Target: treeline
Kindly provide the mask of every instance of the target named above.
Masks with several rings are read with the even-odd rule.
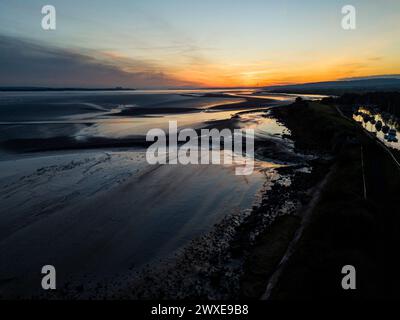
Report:
[[[348,93],[336,98],[331,97],[322,99],[323,104],[335,104],[351,106],[360,105],[376,106],[381,110],[395,115],[400,117],[400,92],[370,92],[362,94]]]

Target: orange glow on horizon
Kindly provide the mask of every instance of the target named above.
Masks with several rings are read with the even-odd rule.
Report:
[[[400,63],[372,63],[361,60],[357,62],[353,60],[347,61],[337,61],[329,64],[324,61],[315,62],[311,65],[296,64],[294,67],[282,68],[269,71],[267,67],[253,68],[249,69],[238,67],[220,66],[212,65],[196,66],[192,68],[188,67],[179,71],[172,72],[169,74],[179,81],[195,83],[205,87],[252,87],[293,84],[326,81],[333,81],[346,78],[357,77],[365,77],[380,74],[393,74],[400,73]]]

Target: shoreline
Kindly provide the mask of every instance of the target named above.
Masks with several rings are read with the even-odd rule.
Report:
[[[367,185],[370,189],[369,179],[376,179],[371,173],[371,156],[373,146],[361,128],[354,122],[341,118],[334,108],[315,102],[300,101],[290,105],[273,108],[242,111],[243,113],[260,112],[275,119],[289,129],[290,133],[281,137],[293,141],[293,153],[284,153],[277,149],[273,141],[256,139],[256,154],[260,161],[268,161],[268,157],[272,155],[283,161],[282,165],[263,171],[266,176],[263,187],[258,191],[251,208],[243,211],[227,213],[205,234],[195,238],[168,258],[152,262],[140,271],[136,270],[117,278],[112,277],[100,286],[95,281],[83,288],[70,283],[68,288],[60,288],[59,293],[37,297],[59,299],[200,299],[204,300],[261,299],[269,289],[267,296],[272,300],[291,299],[300,296],[305,298],[333,297],[342,297],[342,293],[328,285],[325,289],[317,286],[323,278],[337,279],[338,275],[326,274],[336,272],[334,267],[354,258],[367,274],[371,270],[381,270],[375,264],[367,261],[375,256],[388,259],[376,252],[382,240],[372,246],[369,235],[381,236],[373,223],[378,223],[387,229],[386,221],[381,221],[376,210],[377,204],[362,199],[362,186],[359,182],[360,176],[359,148],[362,144],[366,150]],[[354,296],[373,297],[376,290],[382,293],[382,288],[375,280],[368,285],[362,283],[362,289]],[[220,128],[241,124],[236,116],[229,119],[213,121],[207,125]],[[373,199],[388,209],[396,205],[389,200],[385,204],[379,199]],[[302,286],[295,285],[298,272],[302,275]],[[347,252],[343,247],[345,241],[351,244],[352,251]],[[400,223],[395,217],[390,217],[394,226]],[[380,161],[387,161],[379,154],[373,156]],[[337,207],[330,217],[325,211]],[[321,260],[314,268],[309,264]],[[350,213],[358,207],[356,215]],[[334,225],[336,229],[330,229],[328,225]],[[349,198],[353,199],[352,204],[348,203]],[[328,239],[318,237],[329,235]],[[391,167],[387,163],[381,167]],[[397,237],[391,232],[389,237]],[[321,253],[321,245],[326,247]],[[344,226],[340,221],[347,221]]]
[[[277,301],[288,300],[310,300],[345,299],[349,300],[390,298],[397,296],[397,286],[400,282],[398,272],[399,262],[390,252],[395,252],[399,237],[398,232],[400,221],[396,214],[399,203],[397,193],[400,186],[400,175],[392,158],[379,147],[354,120],[344,119],[335,107],[322,104],[309,102],[294,108],[280,109],[275,112],[285,114],[290,127],[299,133],[300,140],[298,146],[306,150],[318,149],[324,152],[329,151],[333,154],[332,172],[321,191],[319,198],[310,216],[308,224],[298,241],[290,258],[281,272],[281,275],[270,295],[270,300]],[[357,290],[343,290],[340,285],[343,276],[341,270],[344,265],[353,265],[357,271]],[[382,275],[384,279],[377,277],[378,273]],[[295,119],[302,118],[301,123]]]
[[[310,197],[310,189],[325,172],[329,160],[315,158],[315,153],[306,158],[299,153],[282,152],[273,141],[258,139],[256,143],[257,156],[268,161],[268,157],[274,156],[287,164],[269,171],[265,171],[267,184],[259,192],[251,209],[235,213],[228,213],[205,235],[195,239],[188,245],[178,251],[176,257],[163,263],[156,262],[141,272],[122,279],[111,279],[107,288],[92,283],[92,287],[81,291],[80,286],[69,285],[68,290],[61,288],[54,298],[75,298],[79,299],[96,298],[148,299],[152,298],[163,299],[197,298],[212,299],[222,299],[255,298],[264,288],[267,277],[265,272],[271,273],[301,220],[299,209]],[[222,128],[238,125],[238,117],[213,122],[207,125]],[[256,261],[261,255],[256,253],[261,247],[269,266],[260,271]],[[271,111],[273,116],[281,108],[263,109],[257,110],[247,110],[243,113],[261,112],[268,116]],[[122,285],[116,283],[128,283],[132,285]],[[287,236],[281,235],[283,230]],[[251,265],[253,269],[249,268],[249,260]]]
[[[13,221],[11,216],[5,221],[4,226],[11,223],[12,228],[18,228],[15,234],[9,234],[10,239],[3,239],[2,243],[5,255],[11,256],[24,254],[37,256],[32,260],[27,260],[24,267],[34,267],[38,260],[46,258],[46,251],[50,254],[51,260],[56,259],[63,261],[63,254],[52,253],[52,248],[63,248],[62,252],[69,252],[72,258],[80,263],[78,258],[85,249],[87,245],[81,245],[74,250],[70,251],[71,246],[66,238],[57,236],[61,234],[67,234],[76,243],[85,233],[96,241],[87,244],[93,246],[98,244],[96,239],[101,239],[100,243],[111,241],[116,235],[107,238],[107,230],[115,228],[122,221],[136,224],[137,220],[130,219],[135,216],[135,207],[142,208],[154,213],[154,224],[146,220],[150,227],[168,225],[164,220],[168,218],[168,212],[172,212],[171,223],[182,223],[182,228],[188,223],[195,223],[195,233],[202,223],[206,224],[205,215],[210,215],[211,220],[230,214],[232,206],[246,205],[248,209],[245,197],[256,197],[254,190],[257,185],[264,183],[263,173],[259,172],[254,176],[245,179],[240,177],[232,177],[233,173],[231,168],[209,167],[198,167],[194,171],[189,168],[178,168],[166,167],[157,173],[151,169],[147,175],[138,177],[140,184],[135,184],[136,169],[133,162],[128,173],[124,168],[132,161],[130,153],[122,151],[120,155],[110,150],[102,150],[101,157],[97,158],[98,152],[93,150],[93,156],[88,149],[83,154],[65,151],[61,153],[27,153],[34,157],[22,157],[19,167],[24,172],[19,172],[16,166],[16,172],[4,171],[3,179],[4,185],[4,195],[9,201],[3,205],[12,206],[19,203],[18,199],[12,197],[19,190],[22,195],[33,193],[42,195],[29,202],[25,197],[24,202],[25,206],[15,210],[19,223]],[[181,204],[185,201],[191,203],[191,199],[202,190],[207,210],[200,210],[195,216],[193,208],[176,216],[176,209],[182,209]],[[126,258],[141,252],[140,243],[135,242],[130,248],[129,244],[131,237],[126,237],[115,247]],[[235,117],[225,120],[206,123],[207,126],[218,126],[225,127],[229,125],[236,126],[241,119]],[[92,202],[91,193],[96,194],[98,188],[106,190],[116,184],[122,184],[115,190],[103,199],[102,194],[98,194],[97,200]],[[162,186],[169,181],[170,187],[179,190],[178,186],[182,187],[180,198],[168,198],[168,194]],[[141,203],[138,207],[134,195],[127,196],[127,192],[141,195],[140,189],[144,186],[151,187],[148,195],[143,195]],[[76,293],[83,299],[85,295],[81,290],[81,286],[70,285],[69,290],[71,294]],[[4,265],[6,275],[19,274],[21,266],[17,263],[15,271]],[[206,195],[214,183],[219,188],[213,192],[213,197]],[[96,297],[96,285],[89,291],[86,296]],[[73,270],[74,264],[72,260],[65,265],[66,270]],[[151,197],[157,198],[160,205],[155,210]],[[121,256],[110,255],[109,265],[113,263],[114,256],[116,263]],[[117,234],[125,234],[127,225],[125,223]],[[6,167],[13,166],[12,159],[8,162],[0,162]],[[45,198],[47,185],[52,186],[52,191]],[[118,166],[113,169],[118,171],[116,178],[112,174],[112,164]],[[145,250],[145,254],[152,255],[158,246],[150,250]],[[149,226],[140,229],[139,233],[150,232]],[[141,220],[145,217],[141,210],[136,210]],[[30,244],[21,245],[25,238],[31,239]],[[225,227],[231,224],[232,220],[226,218]],[[99,185],[89,184],[99,178]],[[74,185],[66,189],[62,186],[67,186],[70,181]],[[246,117],[243,121],[244,126],[250,120]],[[131,200],[134,205],[133,210],[128,205]],[[57,232],[53,230],[55,226],[62,228]],[[225,228],[221,228],[219,235],[224,234]],[[103,226],[100,222],[105,219],[107,223]],[[94,260],[100,259],[102,255],[93,257]],[[103,203],[101,209],[96,207],[99,203]],[[160,184],[160,177],[167,179]],[[119,206],[117,217],[114,210]],[[46,241],[48,232],[51,241]],[[112,277],[111,283],[119,280]],[[16,179],[5,179],[8,175]],[[186,180],[186,186],[179,185]],[[75,184],[74,180],[79,180],[79,185]],[[11,285],[6,283],[4,290]],[[174,180],[170,177],[174,171]],[[199,187],[199,182],[203,183],[203,187]],[[62,292],[62,283],[58,292]],[[115,156],[120,160],[115,163]],[[48,247],[49,250],[38,251]],[[160,218],[165,223],[159,223]],[[66,292],[65,297],[71,296]],[[40,156],[35,159],[34,154]],[[34,185],[30,187],[30,180]],[[35,214],[31,214],[34,207]],[[158,196],[152,195],[155,191]],[[160,185],[158,189],[153,186]],[[150,235],[152,241],[156,240]],[[143,157],[138,155],[133,158]],[[44,147],[40,144],[36,147]],[[266,170],[263,166],[260,170]]]
[[[7,152],[17,153],[29,153],[49,151],[77,150],[88,149],[115,148],[140,147],[148,147],[153,142],[146,142],[145,136],[139,135],[132,135],[122,138],[118,138],[95,136],[88,137],[83,140],[78,140],[72,136],[60,136],[41,138],[21,138],[4,140],[0,142],[0,147]],[[207,129],[220,128],[224,126],[227,128],[237,128],[237,115],[243,112],[253,112],[271,107],[270,101],[266,99],[252,98],[247,98],[242,102],[222,103],[211,107],[207,109],[191,108],[137,108],[123,109],[119,112],[110,114],[112,118],[120,116],[128,119],[134,115],[139,115],[144,116],[154,114],[170,115],[195,114],[198,112],[203,112],[208,110],[215,111],[231,111],[237,113],[229,118],[221,120],[204,121],[200,129]],[[95,120],[90,121],[84,122],[76,122],[80,125],[89,127],[96,123]],[[234,97],[222,95],[223,98],[231,99]],[[6,126],[15,126],[11,123]],[[35,124],[27,123],[33,126],[37,124]],[[43,125],[39,121],[38,125]],[[75,123],[71,120],[71,124]],[[59,124],[64,125],[64,123]]]

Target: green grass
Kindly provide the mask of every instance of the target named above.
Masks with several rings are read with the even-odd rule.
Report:
[[[312,214],[312,218],[301,239],[298,246],[273,294],[273,299],[356,299],[390,297],[397,294],[394,283],[400,283],[400,278],[396,269],[399,265],[393,255],[400,240],[400,219],[396,213],[399,201],[396,195],[400,189],[398,173],[386,153],[379,148],[374,141],[366,136],[357,124],[341,117],[333,107],[313,102],[305,106],[292,106],[283,111],[289,119],[288,124],[299,143],[300,148],[317,151],[330,151],[335,157],[333,172]],[[341,268],[346,264],[355,265],[357,272],[357,291],[346,291],[341,288]],[[361,144],[365,152],[365,168],[369,190],[369,196],[366,201],[363,196],[363,189],[361,159]],[[392,281],[384,282],[382,276],[389,271]]]

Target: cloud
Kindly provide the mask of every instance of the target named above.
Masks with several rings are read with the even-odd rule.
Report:
[[[73,51],[6,36],[0,34],[0,86],[39,86],[62,87],[113,87],[118,86],[139,88],[156,87],[194,86],[194,83],[181,81],[168,74],[156,65],[146,61],[124,58],[93,52],[93,54]]]
[[[380,56],[374,56],[376,57],[371,57],[367,60],[374,61],[380,61],[384,58]]]

